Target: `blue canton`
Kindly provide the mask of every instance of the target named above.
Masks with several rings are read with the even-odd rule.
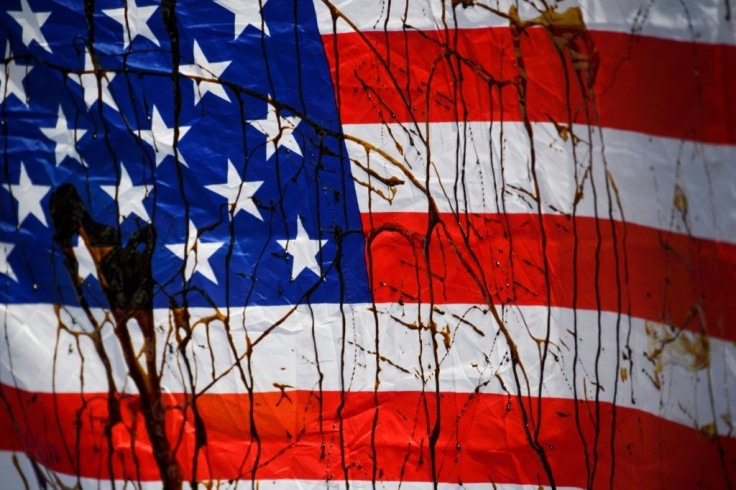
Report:
[[[370,301],[359,210],[340,129],[331,80],[312,4],[293,0],[264,0],[261,20],[256,3],[239,11],[227,0],[180,2],[173,13],[149,0],[101,0],[85,5],[80,1],[7,0],[0,14],[0,48],[5,53],[4,72],[0,76],[0,130],[3,154],[0,195],[0,302],[78,304],[79,292],[91,307],[109,307],[98,268],[100,257],[111,248],[87,232],[59,239],[59,216],[51,216],[52,201],[61,188],[74,188],[91,224],[120,239],[120,247],[140,252],[139,236],[153,229],[155,238],[151,259],[154,307],[206,306],[229,307]],[[73,250],[75,266],[70,268],[69,250]]]

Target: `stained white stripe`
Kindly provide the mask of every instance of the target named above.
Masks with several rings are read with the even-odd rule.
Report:
[[[519,2],[515,0],[475,0],[475,6],[453,8],[451,1],[435,0],[316,0],[319,28],[323,34],[351,32],[356,28],[361,31],[442,30],[456,26],[461,28],[500,27],[508,26],[510,21],[504,16],[497,13],[508,14],[512,5],[518,6],[519,17],[524,20],[536,18],[540,15],[537,9],[541,2]],[[580,6],[587,29],[619,32],[703,43],[736,44],[736,27],[733,22],[726,22],[727,2],[720,0],[693,0],[685,3],[674,0],[653,1],[649,0],[580,0],[555,2],[558,13],[572,6]],[[325,4],[333,4],[350,22],[340,18],[334,27],[331,11]]]
[[[588,131],[587,126],[574,126],[574,135],[581,140],[573,147],[572,135],[565,140],[552,123],[532,124],[534,152],[543,212],[550,214],[572,214],[577,199],[577,216],[608,218],[725,242],[736,242],[736,166],[733,161],[734,147],[648,136],[644,134],[610,129]],[[469,122],[464,124],[436,123],[418,127],[396,123],[386,124],[345,125],[344,130],[349,137],[347,145],[361,212],[427,212],[428,200],[419,186],[426,188],[441,212],[502,213],[536,213],[537,205],[530,196],[534,194],[529,137],[522,123]],[[375,176],[400,179],[401,183],[383,181]],[[428,175],[427,159],[431,162]],[[384,154],[370,148],[380,148]]]
[[[223,481],[201,482],[202,487],[220,490],[243,490],[255,488],[261,490],[342,490],[348,487],[344,481],[306,480],[259,480],[254,487],[251,481],[221,480]],[[499,490],[545,490],[551,487],[532,485],[497,484],[493,485],[486,483],[462,485],[447,483],[415,482],[375,482],[350,480],[349,488],[357,490],[428,490],[432,489],[445,490],[461,489],[476,490],[493,488]],[[47,481],[47,488],[73,488],[103,490],[157,490],[161,488],[161,483],[156,481],[140,482],[117,480],[112,483],[108,480],[99,480],[88,478],[77,478],[73,476],[52,472],[42,466],[38,466]],[[3,488],[14,489],[25,489],[24,478],[29,490],[42,488],[34,471],[31,462],[25,454],[6,451],[0,451],[0,473],[3,479]],[[560,490],[570,490],[577,487],[556,487]],[[13,461],[14,454],[17,461],[17,467]]]
[[[453,305],[430,308],[378,304],[375,318],[370,305],[346,306],[343,318],[338,305],[301,306],[293,310],[281,307],[249,307],[246,313],[231,310],[229,328],[208,309],[190,309],[193,335],[183,356],[176,346],[176,329],[167,310],[156,310],[158,360],[163,367],[162,387],[169,392],[245,393],[244,380],[263,393],[280,389],[372,391],[376,385],[376,361],[380,362],[379,389],[383,391],[434,391],[436,376],[442,391],[490,393],[537,395],[541,379],[541,396],[571,399],[576,395],[581,399],[606,401],[642,410],[688,426],[699,428],[715,422],[725,435],[732,402],[736,397],[736,348],[735,344],[612,313],[550,308],[549,349],[542,374],[543,341],[546,336],[547,309],[542,307],[514,307],[501,310],[505,326],[518,350],[524,372],[512,369],[509,346],[490,312],[473,305]],[[91,329],[80,310],[65,308],[57,318],[52,305],[14,305],[1,307],[8,316],[0,329],[0,382],[33,392],[106,392],[107,384],[103,366],[87,334]],[[110,322],[101,327],[101,336],[113,368],[113,376],[117,391],[135,392]],[[248,338],[253,347],[250,363],[246,362]],[[435,336],[426,325],[436,324]],[[376,330],[380,339],[376,354]],[[190,385],[188,368],[195,383]]]

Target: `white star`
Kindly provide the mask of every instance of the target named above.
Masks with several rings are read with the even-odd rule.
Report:
[[[71,80],[81,86],[83,91],[83,97],[87,108],[91,108],[93,104],[99,100],[101,95],[101,101],[117,111],[116,105],[109,90],[109,85],[114,78],[115,74],[108,72],[100,71],[100,84],[98,88],[98,79],[95,70],[95,66],[89,51],[85,48],[84,68],[82,74],[73,74],[69,76]]]
[[[18,202],[18,224],[20,224],[30,215],[35,215],[44,226],[48,226],[46,220],[43,210],[41,206],[41,201],[50,190],[50,186],[38,185],[34,185],[27,174],[22,161],[20,167],[20,176],[18,184],[3,184],[3,188],[9,191]]]
[[[97,279],[97,272],[95,264],[90,252],[81,236],[77,238],[77,244],[73,246],[73,252],[78,264],[77,276],[83,281],[91,276]]]
[[[297,217],[297,225],[298,229],[296,238],[287,240],[277,240],[277,242],[288,254],[292,256],[292,268],[291,279],[295,280],[304,269],[309,269],[320,277],[321,273],[321,267],[317,261],[317,257],[322,247],[326,244],[328,240],[310,239],[306,231],[303,227],[300,217]]]
[[[193,222],[190,219],[189,224],[187,244],[169,244],[165,246],[177,256],[186,260],[185,279],[190,280],[194,272],[198,272],[213,283],[217,284],[217,280],[209,262],[211,256],[225,243],[221,242],[202,242],[197,235],[198,232]]]
[[[157,9],[158,5],[146,6],[140,6],[136,4],[135,0],[127,0],[125,6],[120,8],[103,10],[102,12],[123,26],[124,34],[124,49],[127,49],[134,39],[140,35],[152,41],[156,46],[160,46],[158,39],[151,30],[147,23]]]
[[[21,11],[9,11],[8,14],[22,27],[22,41],[27,47],[34,40],[44,49],[49,52],[51,51],[42,33],[41,28],[52,12],[33,12],[26,0],[21,0]]]
[[[152,122],[150,132],[143,130],[139,132],[140,138],[152,147],[156,155],[156,166],[160,165],[163,160],[168,156],[174,156],[174,152],[175,134],[174,127],[169,128],[163,120],[155,106],[153,106],[152,115]],[[179,126],[178,140],[180,141],[186,134],[190,128],[189,126]],[[189,167],[180,151],[177,158],[182,165]]]
[[[14,272],[9,262],[8,263],[8,258],[14,247],[14,245],[9,243],[4,242],[0,242],[0,274],[4,274],[11,279],[17,282],[17,277]]]
[[[241,179],[237,170],[230,160],[228,160],[228,165],[227,182],[223,184],[215,184],[204,186],[209,190],[226,198],[227,201],[231,208],[232,217],[241,211],[245,211],[262,221],[263,219],[252,198],[263,182],[257,181],[247,182]]]
[[[56,165],[59,166],[66,157],[78,160],[78,154],[75,147],[75,143],[81,139],[87,130],[68,127],[66,121],[61,105],[59,107],[57,123],[55,127],[48,128],[40,128],[44,135],[55,143],[55,151]]]
[[[201,81],[193,80],[195,105],[196,106],[204,95],[209,92],[229,102],[230,100],[223,86],[218,82],[221,75],[232,61],[212,62],[208,61],[197,42],[195,40],[193,50],[193,56],[194,64],[180,66],[180,73],[186,76],[207,79],[213,78],[217,81]]]
[[[2,85],[2,92],[0,95],[0,100],[4,102],[10,94],[14,94],[24,105],[28,106],[27,97],[23,85],[23,81],[27,74],[33,67],[29,65],[18,65],[13,58],[10,46],[10,41],[6,44],[5,57],[8,60],[5,65],[4,69],[0,69],[0,82]]]
[[[267,137],[266,153],[267,161],[282,146],[294,151],[297,155],[302,155],[301,150],[293,134],[301,119],[295,116],[281,116],[277,115],[275,108],[270,108],[266,119],[248,121],[249,123],[254,124],[256,128]]]
[[[117,202],[119,210],[119,217],[121,221],[134,214],[147,221],[151,221],[143,203],[148,194],[145,186],[134,186],[130,177],[122,162],[121,169],[120,181],[118,185],[104,185],[100,188]]]
[[[235,15],[234,24],[234,39],[237,39],[247,26],[250,25],[261,31],[261,28],[266,35],[270,35],[269,30],[264,18],[262,17],[261,10],[258,6],[253,4],[253,0],[249,1],[239,0],[213,0],[219,5],[230,11]],[[266,1],[263,1],[263,7],[265,7]]]

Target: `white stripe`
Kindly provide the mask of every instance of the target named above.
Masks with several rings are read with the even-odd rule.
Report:
[[[199,482],[203,487],[221,490],[242,490],[255,488],[261,490],[342,490],[348,488],[344,481],[334,480],[329,481],[321,480],[259,480],[254,487],[251,481],[216,480],[211,482]],[[501,490],[545,490],[551,487],[534,485],[496,484],[483,483],[462,485],[447,483],[438,483],[436,487],[433,482],[376,482],[375,486],[369,481],[350,480],[350,489],[363,490],[426,490],[434,489],[443,490],[465,489],[470,490],[494,489]],[[157,490],[161,488],[161,483],[156,481],[136,482],[116,480],[113,486],[109,480],[99,480],[88,478],[77,478],[73,476],[52,472],[39,465],[51,488],[77,488],[77,483],[81,489],[112,490],[124,489],[129,490]],[[3,479],[3,488],[12,489],[24,489],[24,477],[29,489],[41,489],[29,458],[23,453],[15,453],[8,451],[0,451],[0,473]],[[570,490],[577,487],[556,487],[560,490]],[[17,468],[13,462],[14,453],[18,463]]]
[[[355,27],[361,31],[441,30],[452,28],[504,27],[510,25],[507,18],[480,6],[484,5],[505,14],[509,13],[511,5],[518,5],[521,20],[535,19],[540,15],[536,8],[541,2],[519,2],[515,0],[475,0],[475,6],[467,8],[458,7],[453,9],[449,0],[329,0],[315,0],[320,32],[327,35],[336,32],[354,32]],[[591,30],[610,31],[704,43],[736,44],[736,27],[733,22],[725,22],[726,2],[722,0],[692,0],[685,3],[674,0],[653,1],[649,0],[580,0],[559,2],[556,11],[561,12],[576,5],[581,8],[586,27]],[[340,18],[334,27],[330,10],[324,3],[333,4],[350,22]]]
[[[377,306],[377,327],[369,304],[346,307],[343,319],[338,305],[302,306],[292,311],[282,307],[249,307],[244,318],[242,311],[231,311],[229,338],[223,323],[214,319],[212,310],[190,308],[194,335],[187,349],[195,386],[189,384],[184,357],[177,352],[173,325],[166,310],[157,311],[158,359],[164,358],[162,386],[169,392],[245,393],[239,367],[250,384],[252,377],[256,392],[274,392],[279,388],[309,390],[323,390],[372,391],[376,385],[376,327],[379,331],[380,391],[434,391],[437,372],[434,355],[436,341],[440,387],[445,392],[518,393],[508,345],[490,313],[478,307],[463,305],[437,306],[430,317],[428,308],[386,304]],[[575,365],[575,310],[553,307],[550,311],[549,353],[544,367],[542,396],[573,399],[573,374],[575,370],[578,399],[595,400],[596,394],[602,402],[612,402],[617,389],[616,404],[642,410],[682,424],[698,428],[716,422],[722,435],[728,431],[724,415],[732,412],[731,401],[736,399],[736,346],[731,342],[673,330],[669,327],[607,313],[593,311],[577,311],[577,361]],[[60,330],[52,305],[12,305],[1,329],[0,382],[33,392],[107,392],[104,369],[88,337]],[[504,322],[518,351],[527,379],[520,379],[521,393],[536,396],[541,376],[541,355],[548,309],[541,307],[515,307],[502,309]],[[135,392],[110,324],[101,333],[113,367],[117,391]],[[81,311],[68,308],[60,316],[61,323],[74,333],[91,331]],[[250,374],[244,361],[248,335],[253,346]],[[417,329],[416,325],[426,325],[435,321],[438,333],[433,337],[427,328]]]
[[[594,129],[592,146],[585,126],[575,126],[574,131],[581,140],[573,150],[572,138],[563,139],[552,123],[532,124],[538,179],[544,214],[571,214],[578,195],[577,216],[608,218],[609,214],[616,220],[727,242],[736,242],[736,166],[733,161],[734,147],[676,140],[611,129]],[[529,195],[534,193],[531,165],[531,147],[523,123],[470,122],[466,123],[430,123],[428,139],[424,125],[380,124],[345,125],[344,129],[361,212],[427,212],[428,199],[406,174],[411,175],[423,187],[427,187],[427,147],[431,161],[428,190],[440,212],[503,213],[536,213],[536,204]],[[368,174],[366,167],[380,177],[396,177],[404,183],[392,186]],[[389,158],[376,151],[372,147],[381,149]]]

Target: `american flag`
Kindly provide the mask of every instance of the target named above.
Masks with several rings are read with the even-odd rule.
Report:
[[[3,488],[406,488],[730,488],[736,480],[736,446],[732,415],[736,401],[736,302],[736,165],[736,33],[728,0],[654,1],[297,0],[5,0],[0,15],[4,68],[0,75],[0,319],[0,472]]]

